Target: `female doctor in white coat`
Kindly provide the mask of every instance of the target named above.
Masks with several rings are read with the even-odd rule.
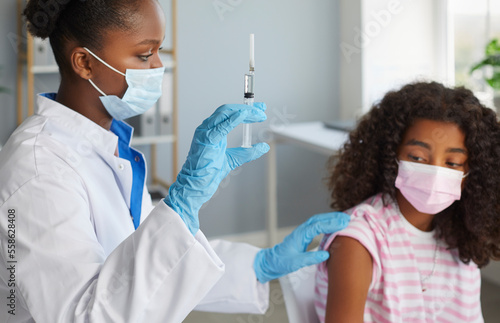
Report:
[[[27,119],[11,136],[0,155],[0,322],[180,322],[194,309],[228,312],[264,313],[268,305],[268,281],[307,265],[318,263],[329,257],[326,252],[306,252],[306,247],[315,235],[343,228],[349,220],[345,214],[326,214],[313,217],[299,227],[280,244],[273,248],[260,250],[252,246],[219,241],[210,244],[199,229],[198,210],[216,191],[221,180],[233,169],[266,153],[269,148],[264,142],[249,148],[226,148],[226,134],[241,122],[259,122],[265,120],[265,106],[223,105],[197,128],[187,160],[165,199],[154,208],[145,187],[145,162],[142,154],[130,147],[132,129],[121,120],[143,112],[154,104],[160,95],[163,70],[158,51],[164,37],[165,19],[157,0],[30,0],[25,11],[31,34],[44,38],[49,37],[61,74],[59,92],[39,95],[35,115]]]

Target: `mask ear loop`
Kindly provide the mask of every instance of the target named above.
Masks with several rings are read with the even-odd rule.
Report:
[[[87,51],[95,58],[103,64],[112,70],[124,76],[126,76],[127,75],[123,73],[113,67],[100,58],[95,54],[87,48],[86,47],[82,47]]]
[[[88,80],[91,84],[98,92],[104,96],[107,96],[102,90],[97,87],[91,79]]]
[[[124,76],[126,76],[127,75],[119,71],[107,63],[91,51],[88,48],[84,47],[83,47],[85,50],[100,62],[112,70]],[[89,81],[91,84],[101,95],[106,96],[107,96],[101,89],[96,86],[94,82],[90,79],[89,80]]]

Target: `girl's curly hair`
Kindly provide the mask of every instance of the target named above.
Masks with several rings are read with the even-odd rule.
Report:
[[[344,210],[350,208],[379,192],[396,199],[395,180],[397,176],[397,151],[406,130],[418,119],[425,119],[455,123],[465,133],[465,145],[467,149],[469,174],[465,179],[461,199],[434,217],[434,225],[439,238],[444,240],[451,248],[457,248],[461,260],[465,263],[474,262],[480,267],[485,266],[491,259],[500,259],[500,126],[493,111],[483,106],[470,90],[460,87],[452,89],[435,82],[429,83],[420,82],[406,85],[398,91],[388,92],[360,121],[356,129],[351,132],[348,141],[341,151],[339,160],[332,158],[330,162],[332,173],[328,183],[333,201],[331,206],[336,209]]]

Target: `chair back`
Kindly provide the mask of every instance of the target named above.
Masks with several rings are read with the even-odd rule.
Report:
[[[316,314],[314,303],[315,289],[315,277],[317,269],[317,265],[306,267],[280,278],[279,279],[282,290],[287,313],[290,323],[319,323],[319,320]]]

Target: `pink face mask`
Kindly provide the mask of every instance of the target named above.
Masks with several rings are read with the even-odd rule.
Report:
[[[396,179],[395,185],[403,195],[418,211],[428,214],[436,214],[442,211],[451,205],[456,200],[460,200],[461,194],[461,181],[465,177],[463,172],[443,167],[412,162],[404,161],[399,161],[398,175]]]

